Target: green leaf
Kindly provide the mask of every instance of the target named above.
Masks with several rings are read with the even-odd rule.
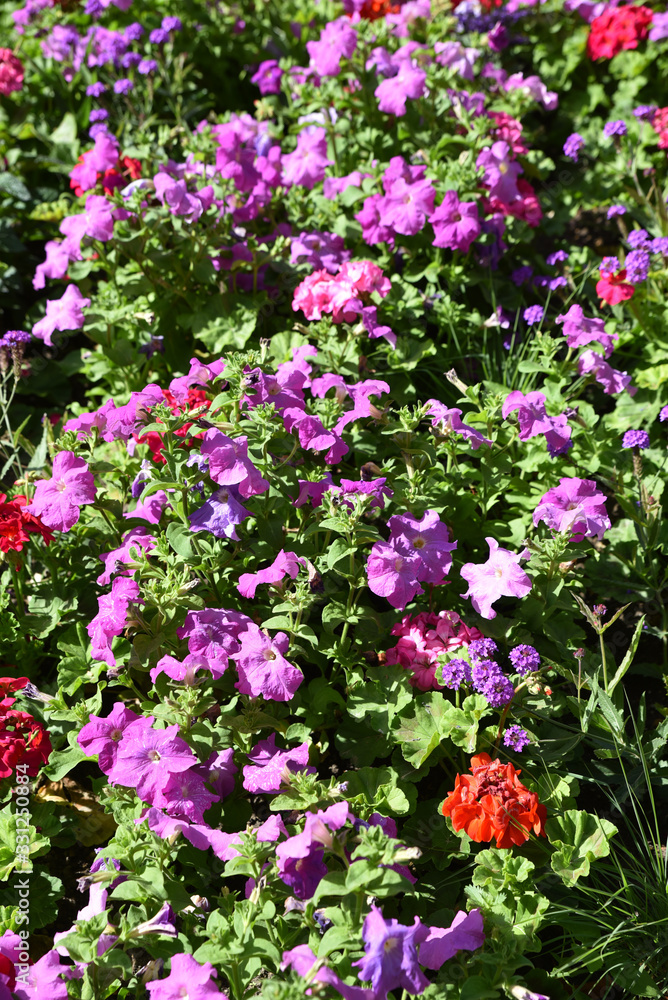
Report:
[[[535,866],[532,862],[525,858],[514,856],[510,851],[491,848],[476,854],[476,868],[473,874],[473,884],[477,886],[493,886],[501,889],[526,881],[534,870]]]
[[[608,855],[610,850],[609,841],[617,832],[617,828],[609,821],[580,810],[568,810],[562,814],[551,818],[546,823],[546,832],[550,843],[558,849],[553,855],[551,861],[552,870],[559,874],[566,885],[572,885],[581,877],[589,873],[591,863]]]
[[[644,614],[639,620],[637,624],[629,647],[622,661],[615,674],[608,684],[607,692],[610,696],[614,691],[625,675],[632,663],[638,647],[646,617]]]
[[[417,796],[417,790],[412,783],[405,783],[405,791],[398,786],[399,780],[396,771],[392,768],[361,767],[357,770],[345,772],[341,777],[341,782],[347,782],[346,798],[350,801],[359,800],[360,804],[371,812],[376,811],[401,815],[408,813]]]
[[[193,535],[191,531],[182,524],[177,522],[173,522],[168,526],[166,534],[169,542],[174,551],[182,558],[187,561],[194,559],[195,553],[193,546]]]
[[[82,749],[78,747],[69,747],[66,749],[56,753],[51,757],[51,762],[44,770],[48,778],[53,781],[59,781],[66,775],[81,761],[89,759]]]
[[[473,695],[466,698],[461,708],[457,708],[439,692],[432,692],[416,700],[415,714],[409,717],[400,717],[399,725],[395,732],[395,736],[400,745],[405,759],[418,769],[434,752],[443,740],[450,738],[453,743],[471,753],[475,750],[480,719],[491,711],[483,695]]]

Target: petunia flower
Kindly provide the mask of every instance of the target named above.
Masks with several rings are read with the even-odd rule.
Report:
[[[181,1000],[186,997],[190,1000],[208,1000],[213,997],[223,1000],[228,1000],[218,988],[214,981],[217,976],[217,972],[211,963],[207,962],[200,964],[189,954],[184,953],[171,956],[170,965],[170,973],[165,979],[149,982],[145,985],[152,1000]]]
[[[605,506],[606,498],[594,481],[572,477],[560,478],[559,485],[547,491],[541,498],[533,514],[534,526],[543,521],[551,529],[560,533],[570,533],[570,540],[577,542],[586,537],[602,539],[605,532],[612,526]]]
[[[95,502],[96,490],[94,478],[86,462],[70,451],[60,451],[54,458],[51,479],[37,481],[34,497],[30,506],[26,508],[27,512],[39,517],[48,528],[65,532],[70,530],[79,519],[81,506]]]
[[[482,564],[466,563],[461,570],[461,575],[468,582],[469,587],[462,597],[471,599],[474,610],[487,619],[493,619],[497,615],[491,606],[503,596],[514,597],[520,599],[526,596],[531,591],[532,585],[531,580],[519,564],[522,557],[500,547],[494,538],[486,537],[486,541],[490,550],[488,560]]]

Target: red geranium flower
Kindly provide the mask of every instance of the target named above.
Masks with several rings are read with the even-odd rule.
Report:
[[[520,845],[528,839],[532,831],[538,836],[546,836],[544,829],[546,814],[545,806],[539,803],[537,795],[526,788],[519,780],[520,771],[516,771],[511,763],[503,764],[498,759],[492,760],[486,752],[471,758],[471,774],[457,775],[455,789],[446,799],[442,809],[444,815],[450,817],[455,831],[464,829],[469,837],[476,842],[490,842],[494,837],[498,848],[509,848],[514,844]]]
[[[637,47],[639,41],[646,38],[653,18],[653,12],[650,8],[642,6],[622,6],[608,10],[592,21],[587,46],[587,50],[591,59],[596,60],[602,58],[610,59],[622,50],[633,49]]]
[[[49,736],[41,724],[28,713],[8,709],[0,713],[0,778],[9,777],[20,763],[27,766],[26,774],[36,776],[41,766],[47,763],[52,750]]]
[[[43,524],[40,518],[26,511],[28,500],[24,495],[17,495],[8,501],[6,494],[0,494],[0,551],[5,552],[12,551],[21,551],[24,545],[29,539],[29,533],[39,533],[48,546],[53,537],[53,532]]]
[[[15,703],[16,699],[9,697],[10,694],[25,687],[30,682],[27,677],[14,678],[4,677],[0,677],[0,711],[9,708]]]
[[[615,274],[603,274],[596,285],[596,291],[600,298],[609,305],[616,305],[623,301],[630,299],[634,293],[634,286],[625,281],[626,275],[626,270],[624,269]]]

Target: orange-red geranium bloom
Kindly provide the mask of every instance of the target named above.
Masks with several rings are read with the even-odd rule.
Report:
[[[464,829],[469,837],[476,842],[490,842],[494,837],[498,848],[509,848],[514,844],[521,845],[528,839],[532,831],[537,835],[546,836],[544,829],[546,814],[545,806],[539,803],[537,793],[530,792],[519,780],[520,771],[516,771],[511,763],[504,764],[498,759],[492,760],[485,752],[471,758],[471,774],[457,775],[455,789],[447,798],[442,809],[444,815],[450,817],[455,831]]]

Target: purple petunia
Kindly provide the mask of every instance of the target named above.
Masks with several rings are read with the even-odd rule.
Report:
[[[419,965],[417,948],[427,939],[428,930],[416,916],[413,925],[402,925],[396,919],[386,920],[378,907],[374,903],[364,922],[362,934],[365,947],[365,956],[352,965],[358,967],[358,974],[361,980],[370,980],[377,1000],[386,1000],[389,992],[399,988],[414,994],[422,993],[430,983]]]
[[[118,750],[114,764],[109,773],[109,783],[136,789],[138,795],[143,801],[153,804],[169,781],[172,775],[189,769],[197,760],[192,750],[179,735],[179,726],[175,725],[159,730],[143,726],[139,729],[135,724],[126,731]]]
[[[452,562],[452,552],[457,546],[457,542],[450,542],[448,528],[440,520],[436,511],[428,510],[419,521],[409,514],[389,518],[390,536],[388,542],[377,542],[373,547],[367,562],[368,585],[373,593],[387,598],[394,608],[403,609],[415,595],[424,592],[421,583],[439,584],[443,582]]]

